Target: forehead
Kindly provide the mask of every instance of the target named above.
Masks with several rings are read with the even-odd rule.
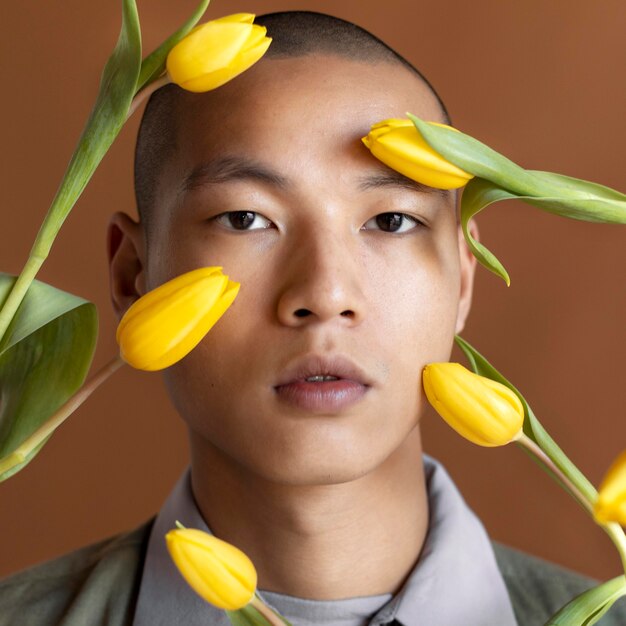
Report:
[[[226,85],[205,94],[181,92],[175,104],[175,147],[161,169],[157,186],[157,221],[171,217],[181,199],[181,193],[191,173],[217,160],[249,160],[304,188],[348,194],[352,191],[346,181],[355,181],[364,169],[377,170],[387,169],[372,156],[361,142],[373,123],[392,117],[404,117],[407,111],[429,120],[443,121],[442,111],[434,95],[421,79],[399,63],[366,63],[329,55],[311,55],[304,57],[277,59],[264,59]]]
[[[282,153],[286,143],[309,151],[335,149],[343,143],[357,140],[368,132],[372,123],[391,117],[404,117],[407,111],[430,120],[443,121],[440,108],[430,89],[414,74],[400,64],[358,62],[330,55],[311,55],[304,57],[263,60],[226,85],[206,94],[184,94],[177,108],[178,143],[189,158],[195,158],[198,153],[238,150],[262,150],[268,153],[274,145],[280,144]]]

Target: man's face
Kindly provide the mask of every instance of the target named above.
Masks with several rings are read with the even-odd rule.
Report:
[[[421,371],[427,362],[448,360],[454,333],[463,323],[465,307],[458,308],[460,299],[470,299],[465,256],[460,260],[454,194],[415,187],[372,157],[360,140],[374,122],[411,112],[426,119],[444,121],[433,96],[417,78],[398,64],[371,65],[329,56],[262,61],[238,78],[208,95],[185,95],[180,109],[176,153],[162,169],[145,269],[146,288],[151,288],[179,274],[201,266],[222,266],[228,276],[242,285],[238,298],[220,321],[187,357],[164,373],[173,402],[188,425],[195,447],[213,447],[250,472],[281,483],[312,484],[345,482],[368,473],[397,451],[418,423],[425,401],[421,389]],[[305,382],[303,371],[341,377],[335,382]],[[359,374],[340,371],[339,360],[352,362]]]

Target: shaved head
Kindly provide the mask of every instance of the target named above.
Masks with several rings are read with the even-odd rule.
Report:
[[[263,59],[293,58],[314,55],[333,55],[368,64],[390,63],[402,65],[428,87],[440,107],[444,121],[451,122],[446,107],[436,91],[419,70],[381,40],[364,29],[350,22],[325,14],[307,11],[289,11],[256,16],[255,23],[266,27],[268,36],[273,40]],[[171,84],[157,90],[149,99],[143,115],[136,144],[134,178],[137,209],[146,234],[150,233],[151,213],[155,200],[161,169],[177,148],[177,127],[186,97],[198,97],[198,94],[189,94],[176,85]]]

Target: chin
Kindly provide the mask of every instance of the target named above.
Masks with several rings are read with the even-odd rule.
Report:
[[[247,457],[246,464],[251,471],[276,484],[296,486],[334,485],[351,482],[373,473],[402,446],[402,440],[397,441],[385,440],[381,437],[375,439],[371,437],[361,440],[353,436],[344,440],[338,437],[328,438],[319,438],[315,441],[299,439],[298,445],[268,446],[262,456],[256,455]]]

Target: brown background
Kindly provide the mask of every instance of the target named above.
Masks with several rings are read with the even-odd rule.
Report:
[[[383,38],[420,67],[442,93],[458,126],[528,167],[558,171],[625,190],[625,48],[626,2],[569,0],[377,1],[214,0],[208,17],[245,10],[257,13],[286,9],[311,9],[329,12],[361,24]],[[525,394],[550,432],[594,483],[599,481],[611,459],[625,447],[624,335],[626,247],[623,228],[566,221],[523,205],[503,203],[487,210],[480,218],[483,239],[511,271],[510,289],[483,269],[478,274],[475,305],[466,334]],[[157,375],[142,374],[125,367],[63,426],[32,465],[0,487],[0,575],[136,525],[155,512],[186,462],[186,436]],[[2,2],[0,22],[2,153],[0,188],[2,212],[0,270],[18,273],[94,99],[100,71],[119,32],[120,1],[40,0],[34,3]],[[424,422],[425,449],[443,461],[494,538],[601,578],[619,574],[619,562],[607,537],[518,448],[480,449],[462,440],[431,414]],[[115,354],[114,319],[109,305],[105,237],[108,214],[117,209],[134,212],[131,171],[133,142],[138,120],[134,118],[122,133],[64,227],[39,278],[96,302],[101,316],[101,335],[94,365],[99,366]],[[194,1],[148,0],[139,3],[146,51],[156,45],[190,14]]]

